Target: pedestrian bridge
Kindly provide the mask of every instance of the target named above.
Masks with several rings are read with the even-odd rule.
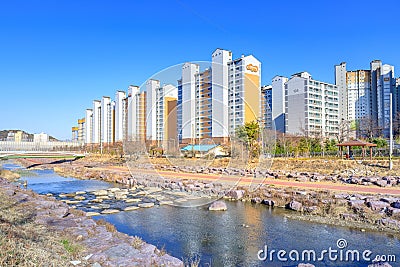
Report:
[[[80,158],[85,157],[85,154],[79,153],[70,152],[58,151],[47,152],[45,151],[0,151],[0,160],[14,159],[23,158],[41,158],[62,159],[76,159]]]

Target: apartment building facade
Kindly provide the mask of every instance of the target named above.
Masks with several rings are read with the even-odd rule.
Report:
[[[285,132],[294,135],[302,135],[314,137],[320,137],[333,138],[337,136],[339,129],[339,93],[336,85],[330,84],[325,82],[314,80],[308,72],[302,72],[293,75],[285,84]]]

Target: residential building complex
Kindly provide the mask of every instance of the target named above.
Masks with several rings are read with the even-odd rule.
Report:
[[[336,85],[330,84],[325,82],[314,80],[308,72],[302,72],[293,75],[285,84],[285,132],[290,134],[312,136],[317,137],[335,138],[338,132],[339,122],[339,109],[338,90]]]
[[[339,90],[340,116],[341,120],[346,121],[350,124],[354,132],[351,136],[365,136],[367,132],[374,132],[378,135],[382,135],[388,138],[389,132],[389,125],[390,117],[389,112],[390,100],[390,94],[393,93],[394,100],[397,96],[396,83],[394,75],[394,67],[390,65],[384,64],[379,60],[375,60],[370,63],[370,70],[363,70],[347,71],[345,61],[339,65],[335,66],[335,82]],[[397,109],[397,101],[394,101],[393,109],[394,113]]]
[[[181,75],[175,84],[163,84],[160,80],[148,79],[142,87],[130,85],[127,91],[116,91],[114,102],[109,96],[93,102],[93,107],[86,110],[84,118],[78,120],[78,126],[73,128],[73,140],[93,144],[121,142],[125,140],[140,141],[152,147],[157,146],[167,150],[172,146],[210,142],[221,144],[228,143],[238,127],[253,121],[259,122],[263,128],[291,135],[302,135],[329,138],[337,138],[344,121],[353,132],[350,137],[366,135],[366,129],[387,137],[389,132],[389,99],[391,92],[394,98],[393,113],[400,111],[400,78],[395,79],[393,66],[384,64],[379,60],[371,61],[369,69],[359,70],[347,70],[347,63],[343,62],[335,66],[335,84],[314,80],[308,72],[295,73],[289,78],[279,75],[272,78],[271,85],[261,87],[261,63],[252,55],[244,56],[234,59],[231,51],[218,48],[211,55],[210,65],[201,70],[199,64],[189,62],[182,64]]]

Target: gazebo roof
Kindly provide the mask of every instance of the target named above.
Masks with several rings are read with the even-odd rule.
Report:
[[[359,146],[366,147],[364,146],[370,147],[374,147],[378,146],[376,144],[363,141],[359,140],[351,140],[341,143],[337,144],[337,146],[348,146],[350,147],[355,146]]]

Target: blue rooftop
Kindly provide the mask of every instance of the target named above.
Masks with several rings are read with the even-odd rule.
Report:
[[[181,149],[183,151],[192,151],[207,152],[212,149],[218,146],[218,145],[213,144],[215,145],[188,145]]]

